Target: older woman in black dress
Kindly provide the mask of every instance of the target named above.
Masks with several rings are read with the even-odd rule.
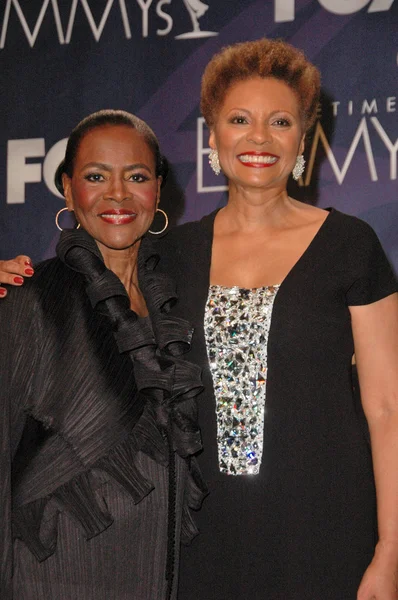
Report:
[[[181,600],[271,599],[280,600],[397,600],[398,540],[398,314],[397,283],[373,230],[363,222],[332,209],[325,211],[299,202],[289,196],[285,187],[291,174],[298,179],[304,167],[302,153],[307,132],[315,118],[319,89],[319,74],[300,52],[281,41],[261,40],[228,47],[212,59],[202,81],[202,111],[210,129],[211,165],[217,174],[222,170],[229,180],[228,206],[199,221],[176,228],[158,244],[162,257],[160,267],[178,279],[181,300],[172,311],[194,323],[196,334],[188,359],[205,367],[205,391],[200,400],[200,420],[205,446],[198,459],[211,492],[198,516],[201,534],[183,555],[180,588]],[[351,362],[355,350],[362,396],[359,411],[352,394]]]
[[[176,299],[171,281],[154,273],[156,257],[149,247],[137,257],[141,241],[154,219],[164,170],[156,137],[143,121],[123,111],[100,111],[83,120],[71,134],[64,162],[58,172],[58,185],[65,195],[68,211],[73,211],[80,229],[62,231],[56,258],[37,265],[34,278],[2,302],[0,313],[1,347],[0,351],[1,389],[0,518],[3,526],[0,542],[0,596],[2,600],[148,600],[176,598],[180,536],[189,540],[195,529],[187,514],[187,505],[200,499],[198,472],[189,477],[194,464],[186,458],[200,448],[193,397],[201,389],[199,369],[177,357],[190,343],[190,325],[167,315],[169,307]]]

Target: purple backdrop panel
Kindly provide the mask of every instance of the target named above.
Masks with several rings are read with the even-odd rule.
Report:
[[[225,179],[213,175],[208,165],[208,132],[199,111],[200,77],[213,52],[230,43],[267,36],[280,37],[303,49],[322,72],[323,91],[319,119],[306,143],[306,170],[301,181],[291,187],[292,196],[323,206],[332,206],[365,219],[376,229],[392,263],[398,271],[397,126],[397,52],[398,2],[391,0],[217,0],[30,0],[1,0],[0,5],[0,42],[2,127],[0,133],[0,257],[9,257],[23,251],[38,260],[52,255],[58,235],[53,216],[64,205],[53,184],[53,175],[64,151],[68,133],[82,117],[101,108],[122,108],[136,113],[152,125],[173,168],[162,198],[162,206],[170,213],[172,223],[196,219],[226,202]]]

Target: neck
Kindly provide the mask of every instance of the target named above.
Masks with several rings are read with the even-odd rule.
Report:
[[[228,202],[226,207],[222,210],[224,218],[228,221],[230,226],[234,225],[241,230],[254,231],[263,229],[269,227],[277,226],[282,220],[285,220],[289,212],[294,208],[295,202],[289,197],[285,188],[268,190],[260,189],[252,189],[248,190],[237,186],[234,184],[230,186]]]
[[[107,268],[115,273],[121,281],[130,295],[130,290],[133,286],[138,288],[138,252],[140,244],[138,240],[135,244],[128,248],[120,250],[111,249],[99,243],[98,244],[100,250]]]

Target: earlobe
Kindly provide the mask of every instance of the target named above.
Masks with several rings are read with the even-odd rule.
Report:
[[[216,149],[215,136],[214,131],[212,130],[210,131],[209,140],[209,147],[213,149]]]
[[[305,145],[305,133],[302,138],[300,143],[299,150],[298,154],[300,155],[304,153]]]
[[[157,193],[156,200],[156,208],[159,206],[161,193],[161,187],[163,179],[162,176],[159,176],[158,179]]]
[[[71,184],[70,186],[71,181],[69,177],[64,173],[63,172],[62,179],[63,191],[65,199],[66,206],[68,210],[68,211],[72,212],[74,210],[71,191]]]

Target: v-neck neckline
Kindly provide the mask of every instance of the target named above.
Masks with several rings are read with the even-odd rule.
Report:
[[[304,251],[290,269],[281,282],[273,284],[272,286],[258,286],[259,288],[268,287],[278,287],[278,296],[280,293],[281,289],[285,287],[287,282],[291,279],[296,271],[300,268],[302,263],[306,260],[308,255],[311,253],[314,246],[323,235],[324,230],[327,228],[332,216],[334,216],[338,211],[332,207],[329,207],[325,209],[329,213]],[[218,209],[203,219],[209,219],[210,231],[210,248],[208,282],[207,288],[214,284],[210,284],[210,276],[214,234],[214,225],[216,216],[221,209]],[[234,285],[228,287],[239,287],[241,286]]]

